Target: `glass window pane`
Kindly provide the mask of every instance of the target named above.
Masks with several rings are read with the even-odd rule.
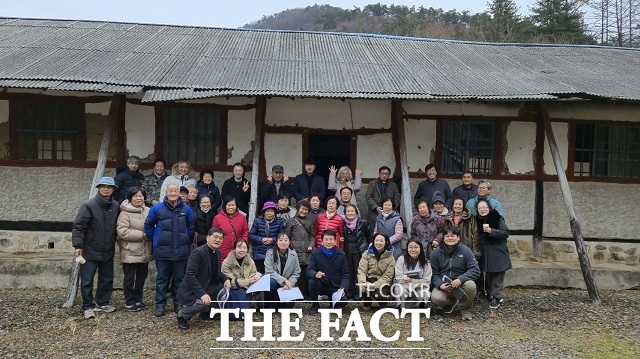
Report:
[[[219,146],[220,140],[220,117],[219,110],[199,107],[170,107],[165,109],[164,114],[164,155],[170,162],[174,162],[178,160],[185,159],[189,161],[193,164],[204,165],[217,165],[221,164],[215,150]]]

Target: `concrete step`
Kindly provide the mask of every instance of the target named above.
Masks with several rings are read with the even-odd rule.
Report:
[[[0,289],[15,288],[66,288],[71,270],[73,254],[20,253],[22,254],[0,253]],[[513,268],[507,272],[505,279],[507,287],[546,287],[587,289],[578,263],[513,261]],[[621,290],[634,288],[640,289],[640,273],[636,267],[619,264],[592,264],[595,279],[599,289]],[[115,273],[114,286],[121,289],[123,275],[119,257],[117,255],[114,266]],[[146,287],[154,288],[156,274],[154,261],[149,266],[149,276],[146,282]]]

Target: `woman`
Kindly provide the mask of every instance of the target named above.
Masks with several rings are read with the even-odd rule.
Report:
[[[394,287],[394,295],[400,308],[413,308],[420,304],[425,303],[429,300],[430,294],[429,290],[431,282],[432,270],[421,241],[416,238],[411,238],[407,244],[407,250],[397,261],[395,267],[395,282],[400,285]]]
[[[349,297],[359,300],[361,299],[356,287],[357,277],[357,271],[362,255],[367,249],[373,236],[373,231],[368,221],[363,219],[359,215],[358,210],[356,206],[352,204],[345,205],[344,250],[347,257],[347,261],[350,277],[348,292]]]
[[[441,216],[429,209],[429,205],[425,199],[420,199],[417,203],[417,216],[414,216],[411,225],[411,237],[416,239],[421,242],[425,250],[426,256],[429,259],[433,249],[441,245],[443,238],[444,221]]]
[[[277,237],[277,245],[267,253],[265,260],[265,272],[271,276],[270,288],[270,292],[265,295],[265,299],[269,301],[279,301],[277,290],[283,288],[288,291],[295,286],[301,274],[301,270],[298,257],[295,250],[291,246],[291,241],[286,233],[280,233]],[[280,306],[292,308],[294,303],[286,303],[292,305],[283,305],[283,302]],[[268,307],[280,307],[277,305],[271,305]]]
[[[309,202],[305,200],[301,200],[296,203],[296,215],[289,220],[285,227],[285,232],[291,240],[292,247],[297,253],[302,274],[299,279],[298,285],[303,295],[309,296],[308,290],[307,279],[305,275],[309,256],[314,247],[315,242],[313,232],[314,220],[308,215],[310,206]]]
[[[471,249],[477,260],[481,255],[481,250],[479,242],[478,229],[475,217],[471,213],[464,203],[464,199],[460,197],[455,197],[452,206],[452,210],[445,216],[446,225],[456,227],[460,229],[460,242]]]
[[[433,207],[433,211],[439,215],[444,220],[447,214],[448,214],[448,210],[445,205],[445,199],[441,192],[437,191],[436,191],[433,196],[432,201]]]
[[[199,201],[199,206],[194,214],[194,227],[195,231],[194,236],[195,236],[194,241],[199,246],[206,244],[206,237],[209,230],[212,226],[213,219],[216,214],[212,208],[210,196],[204,194]]]
[[[152,243],[147,237],[144,231],[144,223],[149,212],[149,207],[145,206],[145,201],[146,193],[139,187],[133,187],[126,193],[126,198],[120,205],[120,213],[117,220],[117,232],[120,255],[124,273],[123,284],[123,289],[126,309],[133,312],[147,308],[143,301],[143,290],[145,281],[148,275],[148,264],[152,259]]]
[[[327,229],[333,229],[336,233],[335,243],[338,248],[343,249],[344,247],[343,239],[344,235],[344,219],[337,213],[338,203],[338,199],[334,196],[329,196],[326,201],[326,211],[318,215],[316,218],[314,226],[315,245],[316,249],[322,245],[322,232]]]
[[[491,309],[497,309],[503,301],[504,277],[506,271],[512,268],[507,242],[509,231],[504,219],[497,211],[491,209],[490,204],[485,200],[479,200],[477,204],[477,216],[478,230],[480,234],[480,240],[482,251],[480,266],[481,271],[486,273],[486,288],[489,298]]]
[[[245,168],[243,164],[238,162],[233,165],[233,176],[225,181],[222,186],[221,195],[224,198],[231,196],[235,198],[238,210],[241,211],[244,216],[248,216],[251,192],[250,190],[251,186],[250,182],[244,178],[245,172]]]
[[[249,233],[249,238],[253,246],[253,258],[256,264],[257,271],[262,274],[266,273],[264,264],[266,252],[274,246],[277,234],[284,230],[284,225],[282,220],[276,217],[276,206],[274,202],[268,201],[263,206],[262,211],[262,215],[256,218]]]
[[[296,211],[293,207],[289,206],[289,194],[285,193],[280,193],[277,197],[278,201],[277,202],[277,211],[276,216],[282,220],[285,226],[288,221],[291,218],[296,215]]]
[[[402,248],[403,226],[402,220],[398,212],[394,210],[394,204],[392,199],[388,198],[382,202],[382,211],[377,215],[376,222],[374,229],[374,233],[377,233],[385,235],[390,239],[393,249],[394,261],[402,254]]]
[[[378,301],[381,307],[387,306],[387,302],[382,298],[389,298],[390,294],[390,288],[394,276],[395,268],[395,260],[393,254],[394,249],[390,242],[389,236],[381,234],[376,234],[372,243],[362,256],[357,271],[358,286],[363,298],[365,310],[371,310],[372,299]]]
[[[312,193],[309,198],[309,204],[310,204],[308,216],[311,218],[314,223],[318,215],[325,212],[325,211],[326,210],[321,207],[322,201],[322,199],[320,195],[316,193]]]
[[[220,192],[218,188],[213,181],[214,176],[214,172],[209,169],[203,169],[200,173],[200,180],[196,183],[196,187],[198,191],[198,195],[201,197],[204,196],[208,196],[211,201],[211,210],[216,214],[221,204],[221,197]]]
[[[359,168],[355,170],[355,181],[349,166],[344,166],[336,171],[336,167],[332,165],[329,169],[330,169],[328,184],[328,189],[335,191],[338,195],[343,187],[349,187],[353,190],[354,194],[351,199],[351,203],[357,206],[357,199],[355,193],[361,190],[362,184],[362,172]]]
[[[222,264],[222,272],[231,280],[231,289],[228,300],[224,309],[231,309],[238,308],[242,309],[249,308],[252,295],[246,293],[246,289],[253,284],[259,279],[256,274],[256,267],[254,261],[247,255],[248,251],[247,243],[243,239],[239,238],[234,243],[234,249],[226,258]],[[240,317],[234,319],[242,319],[242,312]]]
[[[222,262],[234,247],[235,241],[240,238],[248,243],[248,237],[249,231],[246,217],[238,212],[238,209],[235,198],[228,196],[223,199],[222,207],[222,211],[214,217],[211,228],[221,228],[224,232],[224,239],[219,249],[221,253],[221,260]]]

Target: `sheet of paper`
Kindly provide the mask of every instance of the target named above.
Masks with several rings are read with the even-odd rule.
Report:
[[[297,287],[294,287],[288,290],[287,290],[283,288],[279,288],[277,291],[280,299],[282,302],[296,300],[300,299],[304,299],[304,298],[301,292]]]
[[[268,274],[263,274],[258,281],[250,286],[249,287],[246,292],[248,294],[256,292],[269,291],[270,291],[270,275]]]
[[[342,298],[343,292],[342,290],[338,290],[333,294],[331,300],[332,298],[332,308],[335,308],[335,304]]]

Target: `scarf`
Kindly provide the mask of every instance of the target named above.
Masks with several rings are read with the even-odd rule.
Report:
[[[380,213],[385,220],[387,219],[392,212],[387,213],[383,212]]]
[[[356,228],[357,224],[358,217],[356,217],[353,221],[349,221],[345,216],[344,220],[348,229],[353,230]]]
[[[210,207],[209,209],[205,211],[204,209],[200,208],[200,211],[206,214],[207,213],[212,209]]]
[[[265,235],[268,236],[269,236],[270,232],[270,225],[272,224],[276,217],[275,217],[271,220],[266,220],[266,218],[264,219],[265,221]]]
[[[330,219],[334,217],[337,212],[334,212],[330,214],[329,212],[325,212],[326,218],[330,220]]]
[[[330,251],[328,250],[323,246],[320,247],[322,252],[327,258],[327,259],[331,260],[331,259],[336,252],[336,248],[334,245]]]

